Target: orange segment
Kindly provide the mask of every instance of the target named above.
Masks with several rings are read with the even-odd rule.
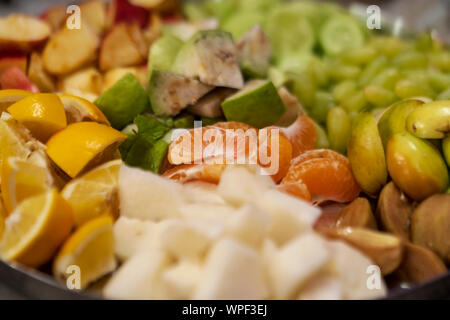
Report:
[[[281,131],[291,143],[293,150],[292,155],[294,159],[296,157],[305,151],[308,150],[314,149],[316,144],[317,138],[317,133],[314,121],[306,115],[302,115],[297,118],[297,120],[287,128],[281,128]]]
[[[339,202],[348,202],[357,197],[360,192],[359,187],[352,173],[347,159],[333,159],[326,157],[316,157],[303,161],[291,166],[286,176],[281,183],[288,184],[301,181],[307,186],[312,198],[316,202],[322,202],[327,200],[331,200]],[[309,156],[318,155],[321,152],[312,152]],[[332,157],[336,156],[332,153]],[[322,152],[322,155],[327,154]]]
[[[226,166],[225,164],[183,164],[170,169],[166,171],[162,174],[163,177],[183,183],[194,181],[202,181],[211,183],[215,184],[219,183],[221,175],[223,172]]]
[[[298,198],[309,202],[312,198],[307,186],[302,182],[300,181],[296,181],[298,182],[293,182],[289,183],[281,184],[277,186],[277,190]]]
[[[339,153],[329,149],[313,149],[315,150],[310,150],[306,151],[295,158],[291,161],[291,166],[294,166],[301,163],[311,159],[322,158],[330,159],[339,161],[345,164],[349,164],[349,160],[346,157]]]

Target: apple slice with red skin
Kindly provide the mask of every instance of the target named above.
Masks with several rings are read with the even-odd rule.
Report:
[[[13,66],[3,71],[0,76],[0,85],[1,89],[20,89],[38,93],[39,91],[38,87],[28,79],[26,75],[19,67]]]
[[[17,14],[13,14],[8,17],[0,18],[0,52],[3,54],[22,52],[20,53],[27,53],[43,46],[46,41],[49,37],[51,32],[50,26],[46,23],[39,19],[24,15]]]
[[[9,68],[14,66],[19,68],[20,69],[24,72],[26,71],[27,67],[27,57],[28,56],[20,54],[22,55],[0,55],[0,74],[5,70]]]
[[[137,23],[140,28],[144,28],[148,25],[150,13],[148,10],[142,7],[131,4],[128,0],[113,0],[110,4],[108,8],[108,17],[111,26],[122,22],[131,23]]]

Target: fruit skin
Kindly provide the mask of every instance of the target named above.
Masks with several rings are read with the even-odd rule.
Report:
[[[354,121],[348,145],[348,156],[352,170],[356,180],[363,191],[374,197],[386,183],[387,179],[387,172],[384,151],[376,123],[373,117],[370,113],[365,112],[358,115]]]
[[[225,100],[222,104],[222,109],[228,121],[237,121],[246,123],[258,128],[262,128],[273,124],[278,121],[286,110],[286,108],[275,87],[271,81],[253,80],[255,81],[250,82],[240,91]],[[258,113],[258,117],[254,116]]]
[[[139,6],[134,5],[127,0],[113,0],[108,9],[109,24],[117,24],[122,22],[129,23],[136,23],[142,28],[146,27],[149,21],[149,14],[148,10]]]
[[[73,226],[73,216],[71,207],[58,193],[56,189],[53,189],[48,192],[26,200],[12,213],[11,218],[16,214],[26,214],[20,210],[27,210],[27,215],[36,214],[30,207],[38,198],[48,198],[42,201],[48,201],[51,197],[51,207],[48,209],[50,214],[45,216],[44,221],[34,221],[40,225],[38,230],[28,230],[33,238],[26,240],[30,241],[22,247],[14,252],[8,252],[4,246],[8,235],[8,224],[7,226],[0,246],[2,253],[2,258],[6,260],[19,262],[27,266],[37,268],[50,260],[63,240],[68,236]]]
[[[442,143],[443,152],[448,166],[450,167],[450,136],[446,138],[445,138]]]
[[[131,123],[136,116],[149,108],[149,100],[146,92],[136,78],[129,72],[93,102],[106,116],[113,127],[119,130],[123,129],[127,124]]]
[[[411,238],[413,243],[419,245],[426,247],[434,252],[446,263],[450,263],[450,242],[449,238],[450,226],[450,194],[437,194],[428,198],[419,205],[415,210],[411,219]]]
[[[66,127],[67,121],[64,107],[60,99],[56,94],[46,93],[40,93],[25,98],[8,107],[7,110],[13,117],[29,129],[33,136],[39,140],[45,142],[52,135]]]
[[[382,228],[388,232],[398,236],[408,242],[410,238],[410,218],[413,212],[413,206],[410,200],[404,195],[402,193],[395,184],[391,181],[383,188],[379,196],[376,213]]]
[[[156,69],[164,71],[169,71],[172,66],[179,51],[183,45],[183,41],[172,35],[168,34],[161,37],[153,43],[150,49],[148,60],[148,71],[151,76],[152,69]]]
[[[0,54],[0,74],[5,70],[10,67],[15,66],[17,67],[24,72],[26,72],[27,66],[27,56],[25,55],[6,55]]]
[[[435,101],[426,103],[412,111],[407,118],[406,125],[409,132],[420,138],[427,139],[440,139],[445,138],[450,131],[450,100],[444,100],[442,101]]]
[[[55,81],[45,70],[42,61],[41,55],[36,52],[32,52],[29,59],[27,75],[31,82],[36,84],[36,85],[41,92],[52,92],[56,91]]]
[[[73,178],[82,172],[91,168],[103,161],[109,160],[116,151],[119,144],[126,139],[126,135],[108,126],[93,122],[78,122],[68,126],[63,130],[52,136],[47,143],[47,155],[66,173]]]
[[[342,209],[340,211],[335,225],[339,228],[348,227],[356,227],[372,229],[377,230],[377,225],[369,201],[365,198],[359,197],[354,200],[348,205]]]
[[[388,142],[386,156],[388,170],[390,175],[398,187],[410,197],[415,200],[420,201],[436,193],[444,192],[448,188],[449,179],[447,167],[437,148],[427,141],[422,140],[414,136],[407,132],[403,132],[394,135]]]
[[[17,89],[26,90],[34,93],[38,93],[39,91],[38,87],[33,83],[29,79],[21,69],[17,66],[13,66],[6,69],[0,75],[0,87],[3,89]]]
[[[385,149],[389,140],[394,134],[402,132],[406,130],[406,120],[409,114],[418,107],[422,105],[423,101],[416,99],[406,99],[393,104],[383,114],[378,122],[378,129]]]

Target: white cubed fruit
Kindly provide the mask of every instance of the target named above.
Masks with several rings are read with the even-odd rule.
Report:
[[[193,297],[196,299],[218,300],[237,299],[253,300],[263,299],[268,296],[268,290],[264,275],[262,260],[260,254],[255,250],[232,239],[225,238],[220,240],[212,247],[205,264],[202,278]]]
[[[325,275],[320,273],[309,281],[301,290],[300,294],[298,295],[297,300],[341,300],[343,297],[343,290],[341,281],[338,278]]]
[[[153,232],[155,227],[155,223],[150,221],[145,221],[137,219],[128,218],[121,215],[114,225],[115,253],[120,261],[124,261],[128,259],[135,254],[139,245],[143,238],[145,238],[147,234]]]
[[[228,166],[222,174],[218,188],[218,192],[222,197],[224,199],[230,203],[237,206],[241,205],[246,202],[251,201],[269,189],[274,187],[275,185],[270,176],[259,174],[258,169],[242,166]]]
[[[226,234],[250,246],[257,248],[268,232],[270,227],[270,216],[258,207],[253,204],[247,204],[242,207],[231,217],[226,226],[225,231]]]
[[[218,224],[225,225],[227,222],[236,211],[236,209],[228,205],[219,204],[203,203],[189,203],[184,205],[180,208],[181,214],[185,219],[203,220]]]
[[[188,182],[190,183],[185,184],[186,198],[189,203],[202,203],[222,205],[226,204],[225,200],[218,194],[217,189],[217,185],[200,181]]]
[[[175,265],[168,268],[163,272],[161,281],[163,289],[162,289],[166,294],[168,299],[192,299],[192,296],[197,285],[200,281],[202,277],[202,266],[200,262],[193,260],[188,260],[184,259]]]
[[[142,251],[135,255],[124,263],[113,275],[106,285],[103,291],[105,297],[112,299],[160,299],[165,298],[161,289],[161,275],[163,271],[171,262],[168,254],[158,249],[150,249],[152,250]]]
[[[193,221],[179,220],[167,225],[162,231],[161,229],[160,238],[161,248],[165,250],[175,257],[178,258],[198,258],[202,257],[207,249],[215,238],[221,233],[221,229],[215,226],[210,224]]]
[[[345,299],[369,299],[381,297],[386,294],[386,287],[381,273],[378,267],[369,259],[357,250],[342,241],[328,241],[327,246],[329,247],[332,256],[328,265],[327,269],[330,274],[339,278],[343,285],[343,294]]]
[[[279,246],[294,238],[302,233],[311,229],[314,223],[320,214],[320,209],[316,208],[305,202],[275,190],[268,190],[257,198],[257,205],[270,214],[271,221],[270,236]]]
[[[132,168],[123,164],[119,173],[119,181],[120,211],[122,216],[146,220],[159,221],[164,219],[178,217],[180,214],[180,208],[184,201],[183,189],[182,185],[159,176],[153,173],[136,168]]]
[[[279,299],[293,299],[301,287],[325,265],[329,258],[329,251],[325,244],[325,240],[313,232],[310,232],[292,240],[277,251],[269,265],[269,274],[271,282],[271,286],[273,290],[274,298]]]

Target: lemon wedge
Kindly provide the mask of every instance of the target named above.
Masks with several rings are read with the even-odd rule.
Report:
[[[55,94],[45,93],[31,95],[22,99],[8,107],[7,110],[12,116],[30,130],[30,131],[34,137],[43,142],[47,141],[50,136],[66,127],[67,123],[65,110],[60,98]]]
[[[112,271],[116,268],[117,264],[114,253],[113,219],[108,216],[100,216],[88,222],[79,228],[66,240],[54,261],[53,266],[53,272],[56,278],[64,281],[68,275],[67,273],[69,266],[74,266],[79,268],[79,278],[81,289],[86,287],[89,284]]]
[[[3,234],[5,221],[6,216],[6,212],[2,202],[0,198],[0,240]]]
[[[58,166],[72,178],[104,162],[112,159],[119,145],[128,136],[108,126],[94,122],[79,122],[71,124],[61,131],[52,136],[47,143],[47,154]]]
[[[117,187],[119,170],[122,162],[120,159],[110,161],[69,182],[63,189],[61,193],[72,207],[74,211],[74,216],[75,224],[78,226],[105,213],[109,213],[113,216],[118,216],[118,192]]]
[[[101,110],[95,105],[91,102],[83,98],[76,96],[68,94],[58,94],[64,106],[66,112],[67,120],[68,124],[83,121],[92,121],[108,125],[110,124],[108,120]]]
[[[54,180],[45,160],[36,156],[25,159],[17,157],[10,157],[5,160],[2,167],[1,178],[1,188],[2,196],[7,212],[11,212],[25,199],[42,193],[54,186]]]
[[[3,89],[5,90],[0,90],[0,113],[6,110],[9,106],[22,99],[33,94],[32,92],[24,90],[18,89]]]
[[[53,256],[58,248],[67,237],[71,231],[73,226],[73,213],[71,207],[63,197],[59,195],[56,189],[52,189],[37,196],[26,199],[16,208],[6,220],[3,236],[0,242],[0,255],[3,260],[18,262],[30,267],[36,268],[48,262]]]

